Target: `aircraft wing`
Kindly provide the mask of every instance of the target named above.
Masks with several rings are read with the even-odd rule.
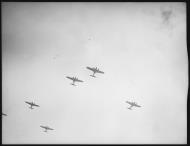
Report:
[[[34,106],[41,107],[39,105],[35,104],[32,105]]]
[[[101,73],[103,74],[105,73],[99,70],[96,70],[97,73]]]
[[[84,82],[82,80],[77,79],[74,81],[80,82]]]
[[[96,71],[92,68],[88,67],[85,67],[88,69],[94,72]]]
[[[71,79],[69,80],[73,80],[73,78],[71,77],[66,76],[66,78]]]
[[[26,101],[24,102],[30,105],[33,103],[31,103]]]
[[[125,102],[129,104],[132,105],[132,103],[128,101]]]
[[[135,104],[136,107],[142,107],[139,105]]]
[[[42,128],[47,128],[44,126],[39,126]]]
[[[53,129],[48,127],[49,130],[55,130]]]

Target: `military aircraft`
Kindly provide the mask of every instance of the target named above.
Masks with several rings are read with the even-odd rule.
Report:
[[[7,116],[7,114],[2,113],[2,115]]]
[[[65,77],[73,81],[73,83],[71,83],[71,85],[76,86],[75,83],[76,82],[82,82],[84,81],[77,79],[79,78],[73,77],[69,77],[67,76]]]
[[[142,107],[135,102],[131,102],[127,101],[125,102],[131,105],[128,109],[132,110],[132,108],[133,106],[138,107]]]
[[[40,126],[40,127],[45,129],[44,133],[45,132],[47,132],[47,130],[55,130],[47,126]]]
[[[31,106],[29,108],[33,109],[33,106],[39,107],[40,106],[36,104],[33,102],[29,102],[25,101],[25,103],[29,104]]]
[[[96,73],[100,73],[104,74],[104,72],[99,70],[97,67],[91,67],[93,68],[89,67],[85,67],[88,69],[92,71],[93,71],[93,75],[91,75],[89,76],[96,77],[95,74]]]

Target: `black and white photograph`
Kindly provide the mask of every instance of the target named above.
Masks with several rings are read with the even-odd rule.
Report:
[[[187,144],[187,105],[188,83],[188,63],[186,17],[186,2],[181,2],[1,2],[2,46],[2,144]]]

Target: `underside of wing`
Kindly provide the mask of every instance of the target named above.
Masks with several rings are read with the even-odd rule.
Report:
[[[71,80],[73,80],[73,78],[67,76],[65,77]]]
[[[82,82],[84,81],[78,79],[74,81],[80,82]]]
[[[127,101],[125,102],[131,105],[131,102]]]
[[[96,71],[92,68],[88,67],[85,67],[88,69],[94,72]]]
[[[24,102],[28,104],[31,105],[31,103],[26,101]]]
[[[104,72],[98,70],[95,72],[104,74]]]
[[[141,107],[141,106],[136,104],[135,106],[137,107]]]
[[[35,106],[39,107],[39,105],[33,104],[33,106]]]
[[[44,128],[45,128],[47,127],[41,126],[39,127]]]

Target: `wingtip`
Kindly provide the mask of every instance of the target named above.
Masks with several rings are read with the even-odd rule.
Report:
[[[70,79],[70,77],[68,76],[65,77],[68,79]]]

